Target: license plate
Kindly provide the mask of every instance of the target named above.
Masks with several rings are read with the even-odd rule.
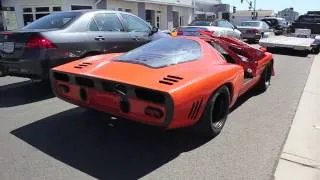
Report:
[[[13,42],[2,42],[4,43],[0,43],[0,50],[6,53],[13,53],[14,51],[14,49],[15,47]]]

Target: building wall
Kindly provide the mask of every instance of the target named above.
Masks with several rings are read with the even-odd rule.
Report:
[[[237,24],[238,26],[241,22],[246,21],[252,20],[251,12],[253,11],[243,10],[239,10],[241,11],[238,11],[234,14],[231,15],[234,16],[234,19],[230,18],[230,20],[233,24],[237,26]],[[274,14],[273,10],[257,10],[258,15],[257,20],[259,20],[265,17],[266,16],[272,16]]]
[[[289,22],[294,22],[298,17],[299,15],[300,14],[292,9],[288,8],[286,9],[285,9],[281,11],[278,12],[278,16],[285,19]]]
[[[119,10],[119,8],[122,8],[122,11],[125,11],[125,9],[130,9],[132,14],[138,15],[138,3],[136,2],[130,2],[115,0],[107,0],[107,9],[110,10]]]
[[[18,27],[20,28],[24,26],[26,22],[24,22],[24,15],[23,8],[32,8],[31,16],[36,20],[36,16],[39,17],[36,11],[36,7],[50,7],[48,13],[52,12],[54,7],[61,7],[62,11],[71,11],[71,5],[85,6],[89,6],[93,8],[105,9],[114,10],[120,10],[124,11],[129,10],[134,14],[139,16],[145,20],[145,10],[152,10],[156,12],[154,18],[160,17],[160,29],[166,29],[169,27],[171,28],[169,19],[172,18],[172,13],[168,12],[168,9],[174,11],[174,15],[178,15],[178,19],[179,25],[186,25],[192,21],[194,16],[193,4],[194,0],[102,0],[96,8],[94,5],[97,0],[2,0],[2,5],[5,7],[14,7],[17,20]],[[212,9],[213,5],[222,2],[219,0],[195,0],[205,4],[205,6],[210,6],[209,10],[212,15]],[[177,22],[176,18],[174,22]]]

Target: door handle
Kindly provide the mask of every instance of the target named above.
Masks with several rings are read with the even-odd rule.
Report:
[[[104,40],[106,39],[102,36],[98,36],[94,38],[95,40],[100,41]]]

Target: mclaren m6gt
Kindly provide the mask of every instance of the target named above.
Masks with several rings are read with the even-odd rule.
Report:
[[[171,129],[193,125],[205,135],[212,136],[219,134],[226,121],[230,108],[234,105],[238,97],[253,88],[264,92],[270,84],[271,77],[274,76],[272,55],[263,49],[256,49],[241,41],[230,37],[216,37],[204,32],[202,37],[179,37],[163,38],[147,44],[126,53],[107,54],[89,57],[54,68],[51,72],[51,81],[53,90],[56,96],[66,101],[79,106],[109,113],[114,116],[128,119],[147,124]]]

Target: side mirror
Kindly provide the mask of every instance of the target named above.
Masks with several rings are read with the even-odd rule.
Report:
[[[158,32],[158,28],[156,27],[152,27],[150,34],[151,35],[152,35]]]

